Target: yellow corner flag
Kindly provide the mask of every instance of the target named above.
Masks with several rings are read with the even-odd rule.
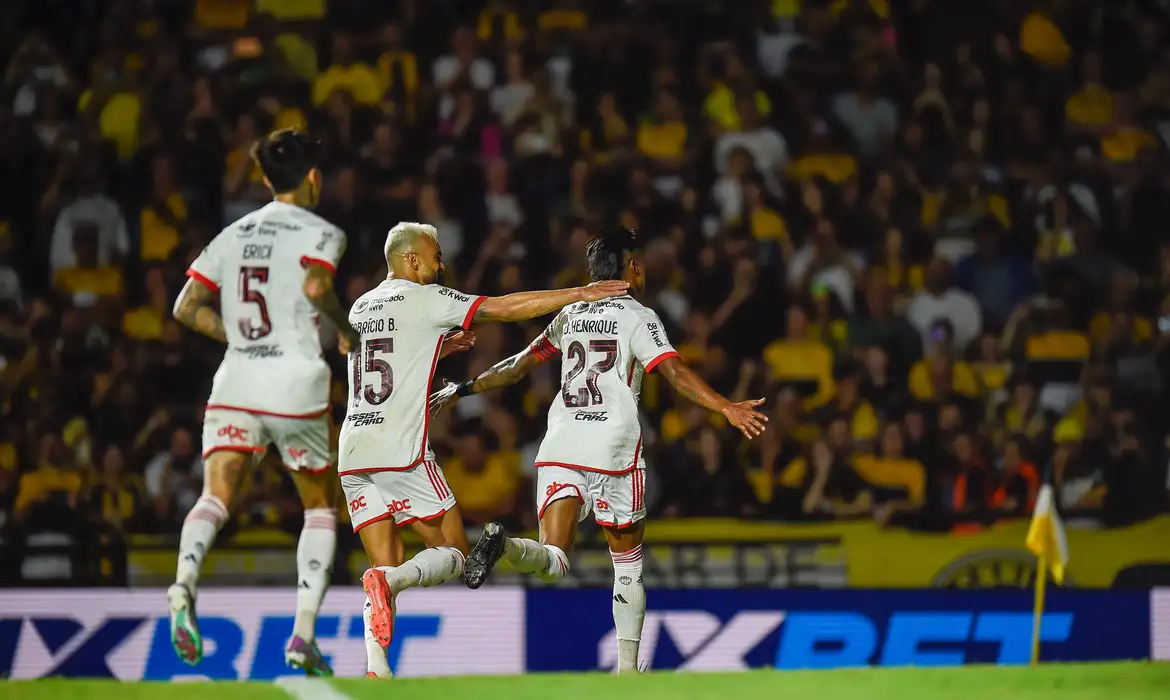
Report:
[[[1040,490],[1026,538],[1026,547],[1038,557],[1035,580],[1034,620],[1032,646],[1032,664],[1039,663],[1040,637],[1040,628],[1043,614],[1046,585],[1049,571],[1057,584],[1063,583],[1065,570],[1069,558],[1067,542],[1062,522],[1055,508],[1053,490],[1050,484],[1044,484]]]

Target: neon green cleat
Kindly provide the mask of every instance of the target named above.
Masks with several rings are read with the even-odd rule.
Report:
[[[186,585],[175,583],[167,591],[169,607],[171,640],[176,653],[188,665],[194,666],[199,664],[203,655],[203,643],[196,616],[194,598]]]

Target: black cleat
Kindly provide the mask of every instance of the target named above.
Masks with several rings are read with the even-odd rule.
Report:
[[[497,562],[502,558],[505,549],[504,544],[506,535],[502,526],[496,522],[489,522],[484,528],[481,537],[467,558],[465,565],[464,580],[468,588],[477,589],[482,586]]]

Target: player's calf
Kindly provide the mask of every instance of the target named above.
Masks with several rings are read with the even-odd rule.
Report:
[[[315,624],[329,581],[336,550],[336,510],[331,508],[313,508],[305,511],[304,522],[297,548],[297,564],[298,574],[297,607],[292,636],[286,648],[286,662],[297,668],[303,668],[308,675],[331,676],[332,670],[315,645]]]
[[[642,567],[642,546],[640,544],[628,551],[619,553],[610,551],[614,566],[613,609],[618,650],[618,673],[637,673],[640,639],[646,611],[646,597],[643,582]]]

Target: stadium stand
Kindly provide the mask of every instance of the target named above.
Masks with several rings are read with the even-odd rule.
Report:
[[[772,421],[764,438],[745,446],[703,411],[676,401],[651,377],[643,396],[652,516],[804,521],[867,519],[892,527],[959,532],[1026,514],[1043,479],[1054,479],[1062,509],[1107,526],[1139,522],[1167,509],[1167,407],[1170,400],[1170,47],[1167,3],[988,0],[546,0],[192,0],[3,2],[0,25],[6,67],[0,110],[0,467],[0,570],[7,579],[124,579],[123,537],[174,534],[200,489],[199,421],[220,349],[180,328],[169,313],[188,264],[223,224],[261,205],[268,195],[247,149],[274,127],[305,126],[321,140],[327,180],[320,212],[350,236],[338,288],[350,302],[386,274],[380,252],[386,231],[398,220],[426,221],[440,230],[452,285],[486,295],[582,281],[584,246],[595,227],[614,220],[636,229],[646,243],[647,294],[685,360],[728,396],[767,396]],[[469,519],[533,527],[532,460],[557,383],[555,362],[509,390],[467,399],[432,424],[432,440]],[[255,470],[225,538],[256,529],[298,531],[302,510],[276,462]],[[442,362],[438,375],[460,380],[522,347],[541,327],[481,327],[475,351]],[[345,416],[343,360],[333,352],[335,419]]]

